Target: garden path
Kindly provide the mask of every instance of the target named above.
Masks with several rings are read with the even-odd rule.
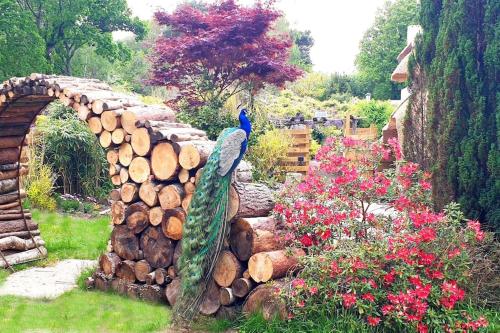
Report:
[[[36,267],[16,272],[8,276],[4,284],[0,286],[0,295],[11,295],[31,298],[48,299],[54,299],[66,292],[77,287],[77,280],[83,271],[89,268],[93,268],[97,266],[97,261],[93,260],[88,260],[68,259],[58,262],[55,266],[45,267]]]

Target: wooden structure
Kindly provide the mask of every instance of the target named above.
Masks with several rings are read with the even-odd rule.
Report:
[[[360,128],[356,126],[352,119],[350,115],[347,115],[344,124],[344,129],[343,131],[344,137],[348,137],[356,140],[360,140],[375,141],[378,137],[378,132],[376,127],[373,123],[367,128]]]
[[[110,194],[113,229],[108,251],[99,258],[99,270],[87,281],[88,285],[103,290],[111,289],[130,297],[174,304],[180,287],[178,259],[182,250],[182,232],[190,201],[215,142],[208,140],[205,132],[175,121],[175,114],[168,107],[145,105],[132,95],[113,92],[108,85],[97,80],[33,74],[25,78],[13,78],[0,86],[0,193],[0,251],[17,251],[16,260],[5,255],[0,260],[4,266],[35,259],[47,255],[36,226],[28,212],[21,210],[21,198],[26,195],[19,188],[19,175],[25,172],[21,160],[22,146],[35,118],[51,101],[58,99],[65,105],[74,109],[80,119],[86,122],[106,152],[111,180],[115,187]],[[269,214],[275,206],[271,190],[264,185],[251,183],[251,171],[243,161],[234,176],[236,182],[232,184],[229,208],[233,222],[226,248],[213,274],[213,281],[199,311],[206,315],[222,312],[227,315],[240,308],[250,312],[265,306],[267,312],[278,311],[281,315],[283,307],[267,307],[276,294],[270,293],[269,285],[263,285],[252,291],[258,284],[283,277],[297,267],[297,256],[304,254],[299,249],[291,259],[284,250],[284,244],[276,238],[281,227]],[[291,156],[308,156],[310,130],[292,131],[296,141]]]
[[[312,129],[305,127],[305,128],[295,129],[283,129],[282,131],[288,135],[292,137],[292,145],[287,152],[287,156],[284,160],[279,162],[284,168],[288,172],[293,172],[305,174],[309,171],[310,155],[310,151],[312,136],[311,138]]]

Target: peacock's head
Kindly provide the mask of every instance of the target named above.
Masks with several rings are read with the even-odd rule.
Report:
[[[247,113],[248,113],[247,109],[244,108],[240,110],[239,118],[240,124],[240,128],[244,129],[246,132],[247,134],[247,138],[250,134],[251,130],[251,125],[250,121],[247,117]]]

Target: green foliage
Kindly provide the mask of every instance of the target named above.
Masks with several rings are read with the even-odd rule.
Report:
[[[427,0],[422,2],[421,20],[424,33],[417,48],[416,63],[423,71],[422,75],[426,82],[425,90],[429,92],[425,124],[419,128],[408,128],[407,131],[420,131],[428,133],[420,158],[427,160],[433,169],[433,182],[435,205],[441,207],[451,200],[457,200],[470,218],[477,218],[488,223],[492,229],[500,230],[500,207],[497,202],[500,195],[500,156],[498,140],[499,105],[498,74],[500,63],[498,55],[500,46],[498,18],[500,3],[494,0],[484,1],[467,0],[458,2],[450,1],[439,2]],[[413,123],[418,123],[418,119],[414,119]],[[408,140],[407,145],[414,144]]]
[[[279,165],[279,161],[283,159],[287,156],[287,152],[292,142],[292,138],[279,129],[272,129],[259,136],[256,143],[251,147],[247,156],[253,167],[253,175],[255,180],[267,183],[284,180],[285,172],[283,168]]]
[[[417,0],[397,0],[386,2],[383,7],[379,9],[373,25],[365,34],[360,44],[360,52],[357,56],[356,63],[360,76],[367,86],[368,92],[372,92],[372,97],[384,100],[399,97],[399,89],[402,87],[390,81],[391,74],[396,67],[398,63],[396,58],[406,45],[407,25],[418,24],[418,15],[419,5]]]
[[[329,77],[325,87],[325,94],[320,98],[325,99],[331,98],[338,100],[342,102],[346,102],[354,96],[357,97],[364,97],[367,91],[367,89],[360,80],[359,75],[352,75],[340,73],[333,73]]]
[[[125,0],[88,1],[84,0],[70,1],[42,0],[21,0],[17,2],[23,14],[29,17],[33,24],[24,28],[37,33],[43,39],[46,52],[45,56],[55,72],[67,74],[72,74],[71,62],[77,51],[84,46],[95,46],[96,53],[110,60],[117,59],[130,59],[130,50],[122,44],[114,42],[112,38],[112,32],[122,30],[134,32],[139,39],[145,35],[145,25],[137,18],[132,18]]]
[[[177,119],[190,124],[194,127],[201,129],[207,132],[208,137],[212,140],[216,140],[223,129],[236,126],[237,122],[237,118],[232,113],[225,111],[220,103],[213,105],[208,105],[197,107],[187,107],[177,114]]]
[[[43,40],[37,33],[35,24],[31,21],[30,16],[19,7],[17,2],[13,0],[0,0],[0,82],[14,76],[24,76],[33,72],[43,72],[47,71],[47,63],[45,59],[45,44]]]
[[[326,88],[328,81],[328,76],[324,74],[317,72],[306,73],[306,75],[300,79],[289,85],[289,89],[296,94],[301,97],[309,97],[314,98],[318,100],[322,99],[326,94]]]
[[[36,134],[34,138],[36,151],[40,152],[43,161],[47,163],[57,175],[57,184],[61,186],[64,193],[74,193],[99,197],[107,196],[111,187],[106,170],[106,160],[102,149],[97,142],[95,136],[84,123],[79,120],[73,110],[58,103],[52,103],[49,107],[48,116],[38,118]]]
[[[388,101],[366,100],[361,100],[352,106],[352,110],[355,115],[360,117],[365,118],[363,124],[361,124],[361,127],[369,127],[373,123],[376,125],[379,135],[381,135],[383,127],[389,122],[390,117],[394,110],[394,107]]]
[[[57,205],[62,211],[67,213],[79,211],[81,207],[80,201],[69,199],[64,199],[59,196],[57,198]]]
[[[35,169],[34,167],[30,172],[29,181],[26,185],[26,191],[30,207],[42,209],[49,211],[54,211],[56,208],[56,200],[52,197],[54,182],[54,177],[49,166],[45,165],[41,165]]]
[[[314,44],[314,40],[309,30],[303,31],[295,30],[291,30],[290,33],[293,40],[293,45],[291,51],[291,57],[290,62],[293,64],[306,71],[312,71],[312,61],[310,55],[310,50]]]

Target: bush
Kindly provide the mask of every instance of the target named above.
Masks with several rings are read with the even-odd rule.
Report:
[[[183,108],[183,110],[178,113],[178,120],[191,124],[194,127],[206,131],[208,136],[212,140],[216,140],[223,129],[236,126],[237,122],[237,118],[232,113],[223,111],[221,103],[216,105],[209,105],[198,107]]]
[[[53,192],[54,178],[49,166],[45,165],[41,165],[37,166],[35,162],[30,165],[31,168],[30,175],[27,179],[26,184],[26,191],[29,202],[29,206],[32,208],[37,208],[50,211],[54,211],[56,207],[56,201],[52,196]]]
[[[318,169],[312,170],[301,184],[286,186],[275,209],[277,218],[284,222],[289,231],[285,237],[293,246],[305,248],[307,255],[300,259],[303,267],[296,278],[290,278],[291,289],[281,291],[290,309],[290,316],[302,320],[318,317],[327,312],[342,321],[344,316],[361,318],[367,325],[393,331],[437,331],[475,330],[488,325],[483,316],[472,319],[466,310],[466,288],[469,283],[472,266],[471,249],[484,240],[485,234],[477,221],[465,221],[457,205],[449,205],[445,211],[434,213],[430,207],[430,175],[421,171],[418,164],[403,162],[397,143],[391,142],[397,162],[396,170],[378,171],[380,159],[388,157],[390,152],[381,145],[331,138],[315,156],[320,163]],[[375,212],[373,205],[381,202],[387,203]]]
[[[360,125],[360,127],[369,127],[371,123],[375,124],[378,130],[379,136],[382,132],[382,129],[388,122],[393,111],[394,111],[394,107],[388,101],[366,100],[362,100],[353,105],[352,108],[353,114],[366,119]]]
[[[284,169],[280,166],[279,161],[283,159],[287,156],[287,152],[292,142],[292,138],[280,129],[274,129],[266,132],[257,138],[257,142],[250,148],[248,155],[248,159],[251,163],[253,167],[253,175],[255,180],[270,183],[283,180],[285,175]]]

